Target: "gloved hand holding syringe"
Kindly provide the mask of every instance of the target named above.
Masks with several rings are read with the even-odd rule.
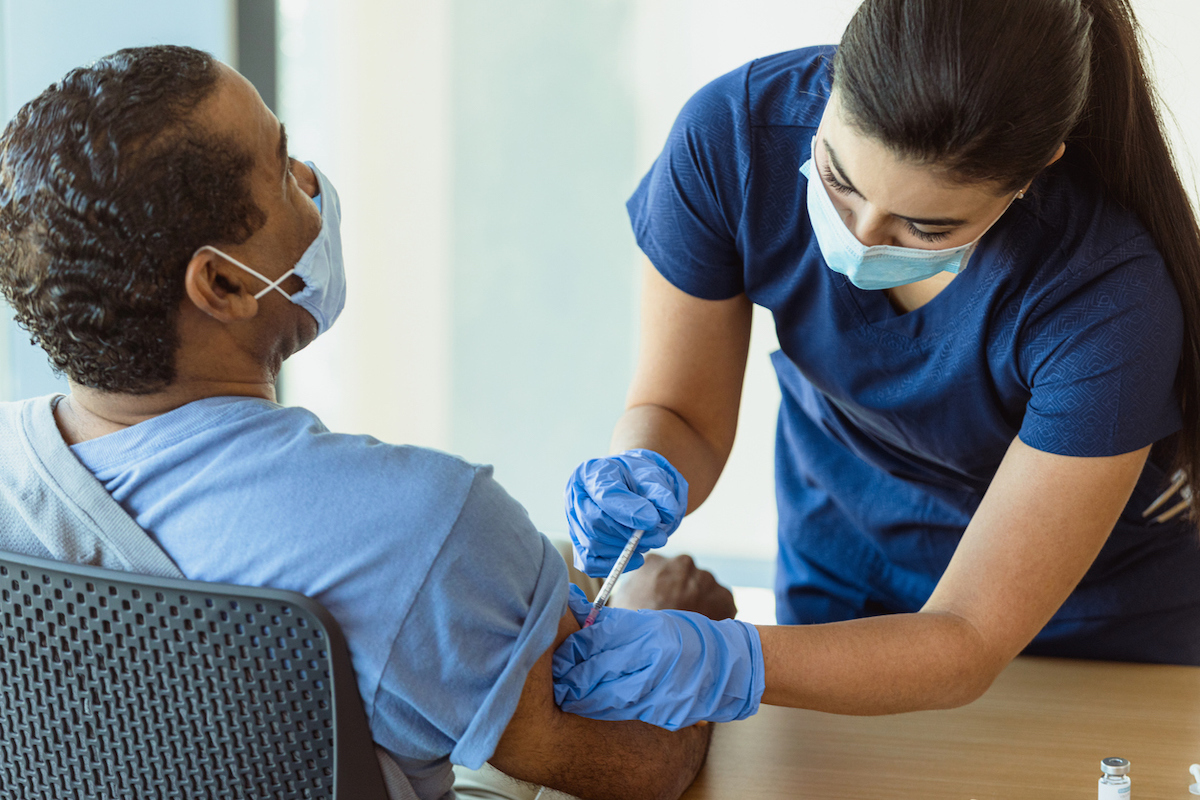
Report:
[[[565,509],[577,567],[589,576],[600,577],[611,573],[618,559],[625,560],[622,569],[633,571],[644,563],[642,553],[665,545],[670,534],[677,529],[687,510],[688,485],[681,473],[661,454],[646,449],[635,449],[607,457],[588,460],[577,467],[566,486]]]
[[[582,627],[557,647],[552,661],[555,701],[564,711],[601,720],[641,720],[673,731],[705,721],[733,721],[755,713],[765,688],[765,668],[760,637],[754,625],[732,619],[714,620],[697,613],[675,610],[632,610],[604,607],[622,571],[639,568],[644,562],[641,552],[666,545],[668,536],[677,529],[687,509],[688,482],[666,458],[654,451],[639,449],[585,462],[574,471],[566,490],[566,510],[578,568],[592,576],[609,575],[592,604],[577,585],[569,586],[568,606]]]

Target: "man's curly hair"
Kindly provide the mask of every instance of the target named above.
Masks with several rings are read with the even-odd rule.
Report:
[[[215,92],[220,74],[218,62],[208,53],[176,45],[125,49],[72,72],[21,108],[0,137],[0,290],[16,311],[16,320],[48,354],[55,369],[81,385],[110,392],[149,393],[174,381],[178,310],[183,300],[185,268],[196,248],[206,243],[242,243],[265,222],[265,214],[253,202],[249,178],[254,159],[239,144],[211,132],[193,117],[195,108]]]

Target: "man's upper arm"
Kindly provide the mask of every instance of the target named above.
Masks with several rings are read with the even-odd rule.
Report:
[[[580,626],[569,611],[560,620],[557,640],[531,668],[517,707],[489,762],[512,777],[572,794],[585,800],[620,797],[624,800],[676,798],[690,785],[703,763],[713,727],[700,725],[673,733],[642,722],[608,722],[592,720],[563,712],[554,704],[551,659],[555,648]]]

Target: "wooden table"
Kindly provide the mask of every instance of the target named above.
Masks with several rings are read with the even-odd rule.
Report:
[[[849,717],[765,706],[749,720],[717,726],[707,764],[684,800],[751,800],[784,798],[800,800],[1024,800],[1090,800],[1096,798],[1100,759],[1117,755],[1131,760],[1132,800],[1187,800],[1190,764],[1200,762],[1200,668],[1019,657],[979,701],[960,709],[878,717]]]

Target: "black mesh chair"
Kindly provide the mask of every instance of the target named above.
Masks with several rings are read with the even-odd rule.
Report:
[[[387,798],[345,643],[333,618],[315,601],[292,592],[142,576],[0,552],[0,796],[25,800],[133,800],[158,799],[383,800]]]

